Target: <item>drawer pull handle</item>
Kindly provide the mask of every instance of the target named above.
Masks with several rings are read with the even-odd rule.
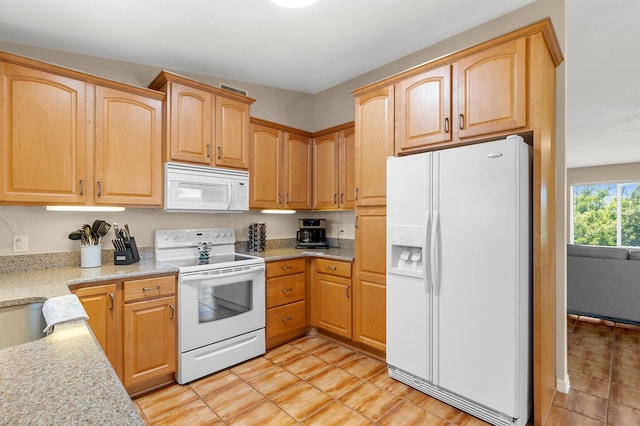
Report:
[[[157,285],[153,287],[143,287],[143,291],[160,290],[160,285]]]
[[[174,319],[174,314],[175,308],[174,304],[170,304],[170,308],[171,312],[170,319]]]
[[[291,269],[292,269],[292,266],[288,266],[284,265],[282,267],[283,272],[284,271]]]
[[[459,127],[461,130],[464,129],[465,125],[464,119],[464,115],[462,114],[460,114],[459,117]]]
[[[79,184],[80,182],[80,191],[79,195],[82,196],[84,196],[84,179],[80,179]]]
[[[332,266],[329,265],[325,267],[330,270],[335,271],[337,270],[337,267],[336,266]]]
[[[113,293],[111,293],[109,294],[110,300],[110,306],[109,310],[113,310],[114,308],[114,300],[115,298]]]
[[[291,321],[293,319],[292,316],[288,316],[290,317],[282,318],[282,322],[285,323],[288,321]]]
[[[98,189],[97,196],[100,197],[102,196],[102,183],[99,179],[99,181],[97,181],[97,187]]]
[[[293,289],[291,288],[287,288],[289,289],[283,289],[282,291],[283,293],[292,292]]]
[[[350,291],[350,286],[346,286],[345,289],[347,299],[348,298],[350,298],[349,289]]]

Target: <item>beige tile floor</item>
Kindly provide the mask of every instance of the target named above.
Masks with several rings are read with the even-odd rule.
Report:
[[[582,426],[597,425],[635,426],[640,425],[640,327],[590,318],[569,315],[567,324],[568,344],[568,366],[571,388],[568,394],[557,393],[547,424],[552,425],[578,425]]]
[[[134,399],[134,403],[144,421],[152,425],[188,424],[231,425],[487,425],[484,422],[389,378],[384,363],[320,336],[307,336],[269,351],[265,355],[183,386],[175,384]],[[567,395],[558,393],[549,416],[548,425],[640,425],[640,328],[581,317],[570,316],[568,320],[570,391]]]

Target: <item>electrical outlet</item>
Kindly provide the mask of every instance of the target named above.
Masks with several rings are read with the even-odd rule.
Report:
[[[28,235],[13,235],[13,252],[16,253],[23,252],[27,252],[28,250]]]

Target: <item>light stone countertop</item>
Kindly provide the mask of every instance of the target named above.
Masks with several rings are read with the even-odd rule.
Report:
[[[52,334],[39,340],[11,347],[0,349],[0,424],[46,424],[50,425],[91,424],[111,424],[134,425],[143,424],[128,395],[86,323],[82,322],[57,325]],[[176,268],[165,263],[151,260],[131,265],[104,265],[100,267],[83,269],[78,267],[48,269],[0,274],[0,307],[42,301],[47,298],[68,294],[70,285],[96,281],[142,277],[148,275],[177,272]]]
[[[238,251],[241,253],[247,254],[264,258],[266,262],[303,257],[312,257],[332,259],[349,262],[353,262],[354,258],[354,252],[353,248],[338,248],[316,249],[300,249],[283,247],[285,248],[270,248],[264,251],[260,252]]]

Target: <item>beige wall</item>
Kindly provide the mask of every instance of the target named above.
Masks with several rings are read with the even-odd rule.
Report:
[[[604,182],[617,182],[621,183],[628,182],[640,182],[640,163],[627,163],[623,164],[619,164],[577,168],[573,168],[567,169],[567,186],[578,184],[584,184]]]

